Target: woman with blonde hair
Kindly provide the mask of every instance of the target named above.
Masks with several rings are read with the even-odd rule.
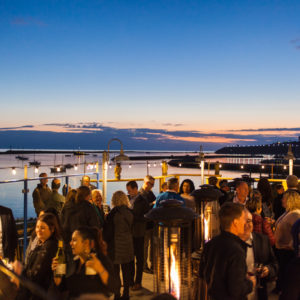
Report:
[[[133,215],[130,209],[130,203],[126,194],[122,191],[117,191],[112,195],[111,204],[113,208],[107,216],[103,230],[104,238],[108,245],[108,255],[111,259],[114,265],[114,269],[116,281],[115,299],[124,299],[129,299],[129,289],[131,277],[132,263],[134,256],[132,231],[133,219]],[[121,284],[120,273],[120,266],[121,266],[123,278],[123,286],[124,286],[122,298],[120,295]]]
[[[278,289],[281,290],[281,284],[285,272],[285,268],[288,264],[295,256],[293,244],[293,239],[291,231],[292,227],[296,221],[300,218],[300,194],[296,191],[290,190],[285,192],[282,200],[283,206],[286,206],[286,212],[280,216],[275,225],[276,226],[275,233],[275,237],[276,255],[278,259],[279,265],[279,276],[277,286]]]

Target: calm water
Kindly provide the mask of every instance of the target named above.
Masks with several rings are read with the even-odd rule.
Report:
[[[33,155],[23,155],[30,159],[27,161],[20,161],[15,158],[16,155],[0,155],[0,181],[22,179],[24,175],[24,164],[29,165],[29,161],[35,160],[41,162],[38,172],[36,174],[33,167],[28,166],[28,178],[36,179],[41,172],[46,172],[50,177],[55,175],[50,173],[50,167],[61,164],[78,164],[78,170],[68,169],[63,175],[79,174],[84,173],[84,163],[94,163],[99,162],[100,178],[102,178],[102,155],[73,156],[67,156],[64,154],[37,154]],[[23,214],[24,196],[22,192],[24,186],[23,182],[10,183],[0,184],[0,205],[10,207],[13,211],[15,218],[22,218]],[[148,173],[153,176],[161,176],[161,160],[156,161],[149,161],[150,166],[147,167],[147,161],[131,161],[122,163],[122,173],[121,178],[127,179],[136,178],[143,178]],[[168,166],[168,174],[199,174],[199,176],[184,176],[180,177],[180,181],[186,178],[191,178],[194,182],[196,187],[200,185],[201,181],[200,174],[200,169],[175,168]],[[33,180],[28,182],[29,193],[28,194],[28,218],[35,217],[35,213],[32,202],[32,192],[40,180]],[[107,182],[107,201],[109,205],[113,191],[122,190],[126,192],[126,182],[121,182],[113,183]],[[79,186],[81,177],[69,177],[69,183],[73,189]],[[240,175],[239,172],[231,172],[227,171],[222,173],[222,177],[236,177]],[[161,155],[166,153],[150,153],[141,152],[130,154],[135,156],[156,155]],[[114,165],[108,169],[108,179],[114,179]],[[157,181],[154,187],[153,192],[157,195],[159,192],[159,182]],[[91,170],[86,168],[86,173],[90,173],[95,172],[95,168]],[[12,167],[15,167],[16,173],[14,176],[12,173]],[[91,179],[96,179],[96,175],[91,175]],[[65,182],[65,178],[62,178],[62,187]],[[142,181],[137,182],[140,188]],[[51,178],[47,184],[51,186]],[[214,174],[212,169],[209,174]],[[100,183],[100,189],[102,189],[102,183]],[[179,153],[173,153],[175,156]]]

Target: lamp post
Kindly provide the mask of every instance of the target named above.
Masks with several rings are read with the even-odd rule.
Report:
[[[108,143],[108,150],[103,152],[102,159],[102,164],[103,184],[102,188],[103,192],[103,203],[106,204],[107,196],[107,174],[109,158],[110,143],[114,141],[118,141],[119,142],[121,146],[120,153],[119,155],[115,157],[115,161],[118,162],[122,161],[129,160],[129,157],[125,155],[124,154],[122,141],[117,138],[112,138],[114,139],[110,139]]]
[[[205,184],[204,183],[204,173],[205,163],[205,159],[202,147],[202,144],[200,147],[199,157],[196,158],[196,161],[200,164],[201,172],[201,185]]]
[[[286,156],[284,158],[289,161],[289,175],[293,175],[293,161],[295,160],[295,156],[293,154],[291,144],[289,144],[288,152]]]

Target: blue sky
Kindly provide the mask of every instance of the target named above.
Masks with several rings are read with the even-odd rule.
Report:
[[[300,107],[300,1],[212,1],[118,1],[110,0],[96,1],[92,0],[78,1],[27,1],[1,0],[0,5],[0,98],[3,112],[0,122],[0,128],[28,125],[39,127],[51,123],[99,123],[106,127],[121,129],[144,128],[177,131],[215,133],[231,130],[271,128],[299,128],[298,116]]]

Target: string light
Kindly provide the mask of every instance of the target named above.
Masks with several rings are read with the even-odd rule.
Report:
[[[222,164],[221,165],[220,163],[219,168],[222,168]]]
[[[241,169],[244,169],[244,167],[245,166],[241,165]]]
[[[151,164],[148,164],[148,167],[151,167]]]
[[[156,167],[157,165],[155,162],[153,166]]]
[[[110,164],[109,166],[110,170],[112,167]]]
[[[78,167],[75,163],[74,168],[74,170],[77,171],[78,169]]]
[[[264,169],[266,167],[264,165],[260,168]]]
[[[16,170],[14,166],[12,169],[12,174],[15,175],[16,175]]]
[[[287,166],[284,166],[283,169],[286,170],[287,168]]]
[[[37,167],[35,167],[34,171],[36,175],[39,171],[39,168]]]
[[[179,167],[183,166],[181,165],[183,164],[179,163]]]
[[[129,164],[129,168],[132,168],[132,166],[133,165]]]

